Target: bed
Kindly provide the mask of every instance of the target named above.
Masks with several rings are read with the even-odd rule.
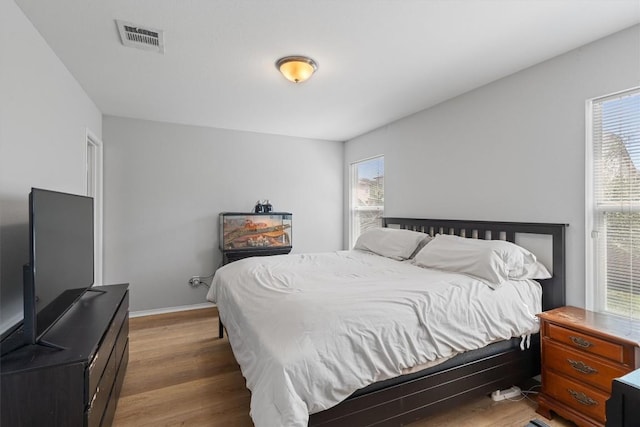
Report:
[[[406,234],[438,236],[414,257],[390,259],[362,251],[343,251],[332,254],[308,254],[243,260],[218,270],[207,298],[217,303],[233,350],[252,393],[251,415],[256,425],[351,425],[402,425],[476,396],[513,385],[533,376],[539,372],[539,347],[533,318],[536,312],[564,305],[564,225],[497,222],[384,218],[385,228],[414,231]],[[502,245],[501,240],[513,242],[523,234],[550,236],[552,276],[538,284],[530,280],[504,281],[492,286],[489,277],[447,272],[415,264],[426,260],[422,253],[439,253],[447,242],[469,246],[473,243]],[[453,307],[482,305],[485,313],[457,315]],[[522,299],[506,303],[511,296]],[[480,329],[466,331],[470,324]]]

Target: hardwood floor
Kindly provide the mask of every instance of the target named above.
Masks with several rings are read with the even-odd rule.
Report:
[[[130,319],[130,359],[113,426],[117,427],[166,426],[207,426],[212,427],[253,426],[249,413],[250,394],[247,389],[226,337],[222,340],[218,339],[217,309],[212,308]],[[569,427],[573,424],[557,416],[550,421],[535,413],[535,404],[526,399],[517,402],[505,401],[495,403],[488,397],[483,397],[455,410],[413,423],[410,427],[513,426],[525,426],[530,419],[538,418],[552,426]]]
[[[226,338],[222,340],[217,338],[217,309],[203,309],[192,311],[130,319],[130,359],[115,417],[114,426],[252,426],[248,412],[250,396]]]

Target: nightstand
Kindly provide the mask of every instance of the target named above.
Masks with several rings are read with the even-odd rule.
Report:
[[[542,355],[542,390],[539,396],[537,412],[550,419],[553,411],[581,426],[604,426],[606,419],[605,411],[606,401],[610,398],[613,379],[627,374],[640,366],[640,322],[616,316],[591,312],[577,307],[562,307],[539,314]]]

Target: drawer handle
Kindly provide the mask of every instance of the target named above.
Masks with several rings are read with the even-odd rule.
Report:
[[[571,389],[567,389],[570,395],[582,405],[591,406],[597,405],[598,403],[597,401],[591,398],[584,393],[580,392],[577,392]]]
[[[89,369],[91,371],[93,370],[99,358],[100,354],[101,353],[97,353],[94,357],[90,364]]]
[[[581,361],[576,361],[571,359],[567,359],[567,361],[575,370],[585,374],[591,374],[598,373],[597,369],[593,368]]]
[[[98,386],[95,393],[92,398],[88,405],[88,410],[90,413],[93,408],[93,405],[100,391],[100,387]]]
[[[590,342],[582,338],[583,337],[570,336],[571,341],[576,345],[583,348],[588,348],[594,345]]]

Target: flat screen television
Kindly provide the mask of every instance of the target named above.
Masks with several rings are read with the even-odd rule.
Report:
[[[29,198],[29,264],[23,268],[24,292],[23,298],[24,304],[24,339],[27,344],[39,343],[40,339],[70,307],[94,284],[94,227],[93,198],[89,197],[47,190],[32,188]]]

